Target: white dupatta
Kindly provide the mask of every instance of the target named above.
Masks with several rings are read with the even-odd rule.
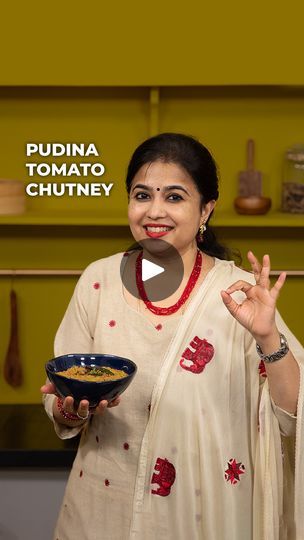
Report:
[[[259,406],[258,395],[258,357],[251,351],[256,350],[252,339],[250,354],[244,350],[248,333],[229,314],[222,302],[220,292],[239,278],[253,282],[253,277],[230,262],[216,260],[215,266],[209,273],[182,318],[176,333],[168,349],[152,396],[151,413],[141,446],[133,505],[133,516],[130,534],[132,540],[218,540],[285,540],[288,528],[282,524],[283,500],[283,477],[281,443],[278,420],[273,411],[267,380],[264,383]],[[294,538],[289,535],[288,540],[304,540],[304,442],[302,424],[304,355],[300,345],[279,317],[280,329],[286,336],[291,349],[301,364],[301,386],[297,419],[295,502],[295,520],[296,532]],[[180,358],[195,336],[212,343],[215,349],[213,357],[198,374],[181,367]],[[163,484],[163,491],[150,481],[157,478],[165,467],[170,480]],[[237,467],[235,480],[229,475]],[[241,292],[235,298],[240,301],[244,298]],[[245,501],[246,497],[252,500],[247,507]],[[256,424],[259,416],[259,434]]]

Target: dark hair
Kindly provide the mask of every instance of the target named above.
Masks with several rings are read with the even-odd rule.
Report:
[[[177,133],[162,133],[146,140],[136,148],[132,156],[128,167],[126,181],[126,186],[128,194],[130,193],[131,185],[133,179],[136,174],[143,165],[157,161],[162,161],[166,163],[175,163],[183,167],[192,178],[201,196],[201,208],[207,203],[212,200],[217,200],[219,195],[218,188],[218,177],[216,164],[209,150],[193,137]],[[206,230],[203,235],[203,242],[198,243],[199,248],[207,254],[223,259],[230,259],[230,253],[228,249],[218,243],[215,235],[208,222],[213,212],[211,213],[206,224]]]

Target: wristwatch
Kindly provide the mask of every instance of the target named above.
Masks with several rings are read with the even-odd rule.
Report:
[[[259,356],[263,361],[267,363],[271,363],[279,360],[285,356],[288,352],[289,348],[286,337],[282,334],[280,332],[280,348],[276,351],[272,353],[268,354],[263,354],[261,347],[257,344],[256,345],[256,349]]]

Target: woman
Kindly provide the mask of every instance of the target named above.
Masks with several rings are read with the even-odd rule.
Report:
[[[82,437],[67,487],[55,535],[56,539],[151,540],[278,540],[284,538],[304,538],[304,527],[301,521],[301,454],[297,452],[296,461],[299,481],[296,485],[295,524],[293,518],[291,477],[288,467],[289,451],[285,450],[285,489],[289,489],[288,498],[283,501],[283,472],[281,439],[290,441],[298,425],[297,438],[300,446],[302,394],[299,384],[304,358],[303,350],[274,308],[285,279],[283,272],[272,288],[269,281],[270,261],[266,254],[261,265],[252,252],[247,253],[254,274],[243,271],[227,260],[227,252],[217,242],[208,225],[218,196],[218,182],[215,162],[207,149],[192,137],[169,133],[150,138],[137,148],[130,161],[127,177],[130,228],[135,239],[147,250],[149,245],[161,262],[167,251],[158,249],[159,237],[178,251],[184,266],[184,276],[177,290],[161,301],[150,302],[144,295],[140,271],[141,250],[132,252],[140,294],[135,297],[123,285],[120,276],[120,265],[123,253],[92,263],[80,278],[55,340],[55,355],[77,352],[109,353],[131,358],[139,366],[136,377],[121,399],[111,403],[101,402],[93,415],[89,415],[88,402],[83,399],[76,414],[71,396],[60,403],[53,394],[54,388],[50,383],[43,387],[46,409],[60,438],[71,438],[82,430]]]

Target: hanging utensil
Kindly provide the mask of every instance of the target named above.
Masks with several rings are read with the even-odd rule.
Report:
[[[8,347],[5,359],[4,368],[4,377],[8,384],[14,387],[18,387],[21,386],[23,379],[22,367],[21,362],[19,348],[18,328],[17,305],[17,298],[15,290],[11,290],[10,295],[10,320],[11,324],[10,333],[10,338]]]

